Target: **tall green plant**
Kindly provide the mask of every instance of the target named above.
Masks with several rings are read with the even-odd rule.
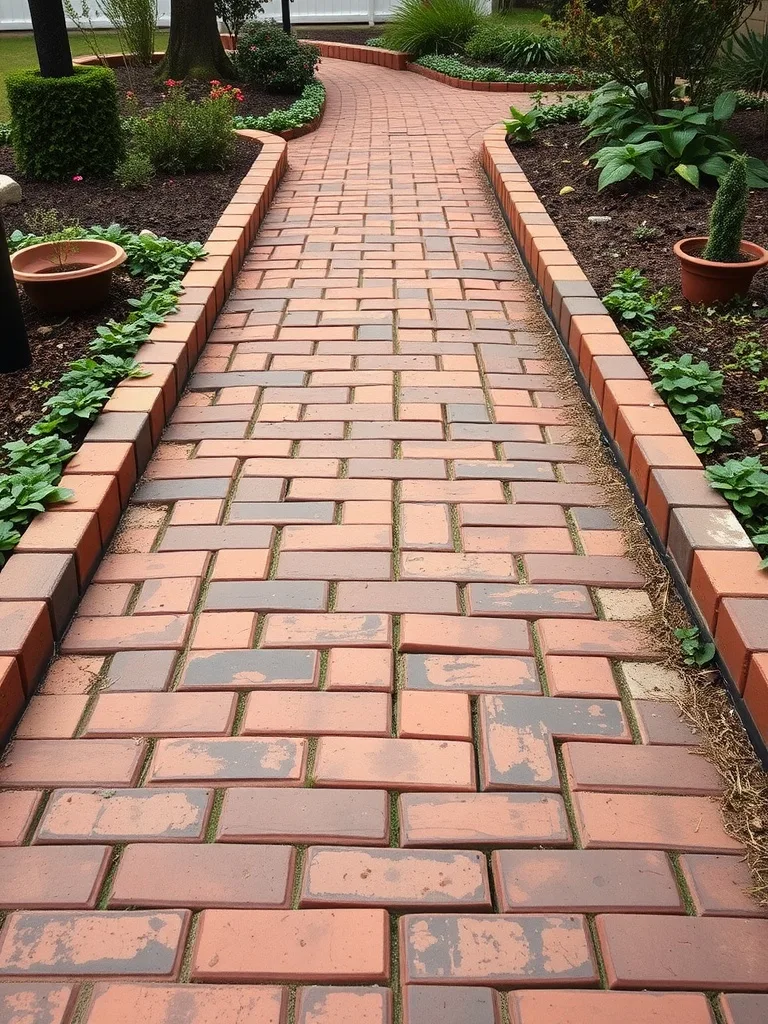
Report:
[[[750,29],[739,33],[726,40],[718,62],[717,74],[724,87],[738,89],[759,94],[763,92],[768,84],[768,33],[759,33]]]
[[[94,53],[102,57],[98,33],[93,23],[94,16],[108,20],[115,30],[126,62],[131,58],[146,66],[152,66],[158,13],[157,0],[80,0],[80,7],[75,6],[74,0],[64,0],[65,10],[86,40]]]
[[[389,49],[403,51],[417,57],[432,53],[450,54],[462,51],[471,36],[480,23],[482,15],[481,0],[399,0],[385,29],[383,36],[383,45]]]
[[[710,215],[709,239],[702,255],[704,259],[716,262],[733,263],[738,261],[745,217],[747,212],[749,192],[747,170],[747,157],[739,156],[733,160],[729,169],[720,182]]]
[[[647,90],[645,95],[638,93],[638,98],[654,121],[656,111],[670,107],[675,97],[679,79],[686,81],[692,101],[699,101],[710,85],[717,55],[725,39],[730,37],[756,5],[754,0],[611,0],[608,19],[591,18],[582,0],[570,0],[566,24],[572,19],[579,31],[566,32],[566,41],[575,46],[574,35],[582,41],[583,55],[626,87],[635,91],[642,82]]]

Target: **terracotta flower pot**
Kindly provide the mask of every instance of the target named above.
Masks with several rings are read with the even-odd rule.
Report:
[[[64,243],[66,247],[57,255],[57,246],[63,243],[43,242],[18,251],[10,258],[16,281],[21,284],[33,305],[42,311],[56,314],[71,313],[90,308],[104,302],[109,294],[113,271],[127,260],[127,254],[122,248],[108,241],[83,239]],[[58,270],[62,261],[66,269]]]
[[[674,246],[674,251],[681,264],[682,288],[683,296],[694,305],[710,305],[714,303],[725,303],[737,296],[745,296],[756,272],[768,264],[768,251],[755,243],[742,240],[739,250],[750,258],[743,262],[729,263],[705,260],[694,254],[702,252],[708,241],[708,237],[691,237],[678,241]]]

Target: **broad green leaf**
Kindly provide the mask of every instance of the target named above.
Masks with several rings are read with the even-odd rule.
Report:
[[[674,168],[675,172],[684,180],[698,189],[700,182],[699,168],[693,164],[684,164],[680,163]]]
[[[737,102],[737,93],[730,91],[719,94],[714,103],[713,113],[714,119],[719,122],[726,121],[732,116],[735,111]]]

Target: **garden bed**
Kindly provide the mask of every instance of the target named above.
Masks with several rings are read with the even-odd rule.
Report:
[[[10,147],[0,145],[0,174],[11,175],[22,184],[23,199],[21,204],[5,209],[4,219],[8,234],[14,230],[29,231],[23,218],[37,210],[55,209],[66,219],[75,219],[83,226],[117,222],[130,231],[146,230],[184,241],[205,240],[261,150],[261,144],[252,139],[238,138],[232,163],[226,170],[178,175],[158,174],[146,189],[124,189],[113,179],[95,179],[76,182],[27,182],[16,173]]]
[[[761,394],[758,382],[765,378],[768,389],[768,273],[757,274],[747,301],[724,310],[691,308],[681,295],[679,265],[671,250],[675,242],[686,236],[706,235],[716,185],[703,183],[698,191],[676,178],[658,178],[650,185],[644,181],[622,182],[597,193],[597,170],[583,161],[601,145],[596,139],[581,147],[586,131],[578,125],[559,125],[540,132],[531,144],[509,146],[599,297],[608,294],[615,274],[630,266],[648,278],[652,290],[668,289],[668,297],[658,312],[658,327],[675,326],[679,332],[668,347],[674,357],[688,352],[724,373],[724,391],[719,403],[727,415],[739,417],[742,423],[734,428],[735,442],[731,447],[701,457],[706,464],[748,455],[761,456],[768,450],[768,426],[758,414],[768,408],[768,390]],[[764,137],[762,112],[748,109],[735,114],[728,127],[748,154],[765,159],[768,154],[768,140]],[[768,231],[768,190],[753,189],[743,236],[764,245]],[[610,216],[610,223],[590,224],[589,216]],[[651,359],[637,356],[650,376]],[[739,342],[742,355],[733,351]]]

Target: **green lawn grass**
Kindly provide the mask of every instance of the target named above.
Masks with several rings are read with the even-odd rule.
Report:
[[[9,118],[5,85],[6,74],[19,70],[32,67],[37,68],[38,64],[34,41],[32,35],[27,33],[0,33],[0,122]],[[105,53],[116,52],[120,50],[117,33],[105,31],[98,33],[100,51]],[[73,56],[80,56],[92,52],[92,48],[80,32],[72,32],[69,37]],[[158,50],[164,49],[167,41],[167,30],[158,31],[156,46]]]

